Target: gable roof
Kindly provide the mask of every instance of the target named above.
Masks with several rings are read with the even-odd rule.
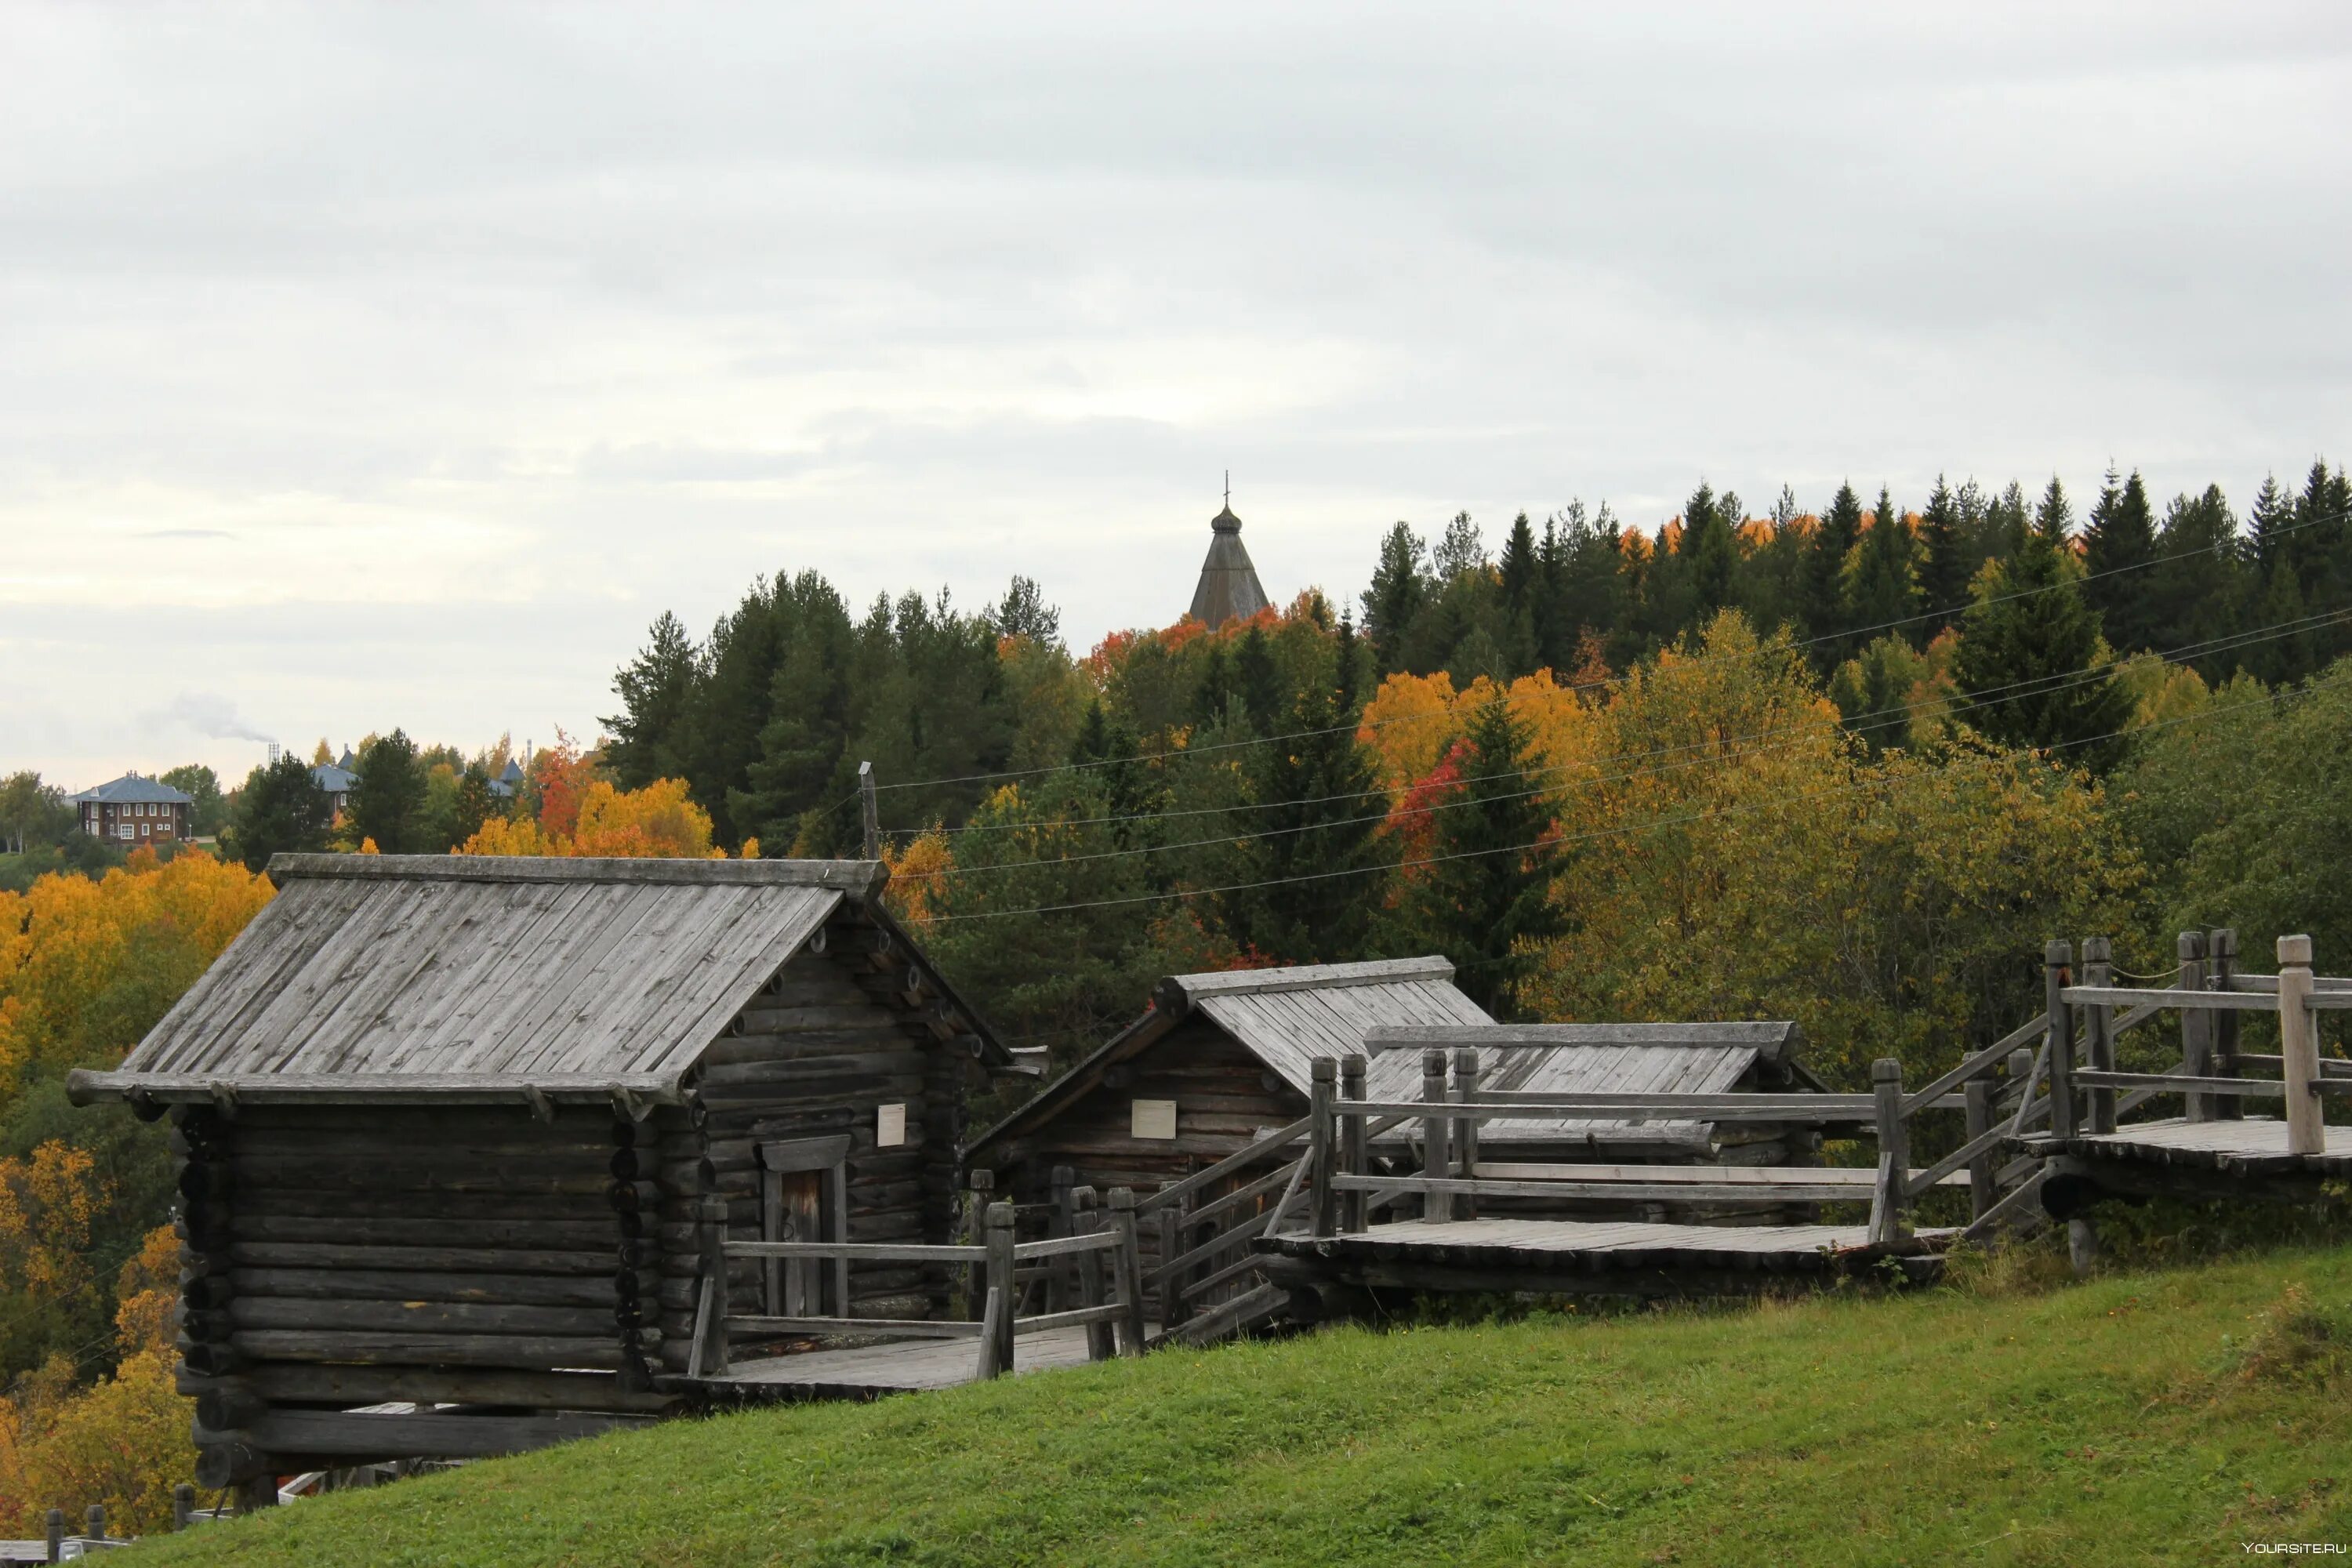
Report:
[[[1098,1086],[1108,1069],[1147,1050],[1196,1012],[1254,1054],[1302,1095],[1308,1092],[1314,1058],[1361,1053],[1366,1031],[1384,1024],[1447,1026],[1492,1024],[1487,1015],[1451,984],[1454,967],[1442,956],[1167,976],[1155,984],[1150,1011],[969,1144],[970,1153],[1034,1127]]]
[[[349,794],[359,781],[360,775],[348,767],[338,763],[314,764],[310,771],[315,787],[327,794]]]
[[[152,779],[133,773],[128,774],[68,797],[67,804],[92,803],[113,804],[194,804],[193,797],[185,793]]]
[[[418,856],[279,855],[268,869],[282,889],[112,1074],[76,1073],[69,1086],[77,1101],[109,1094],[205,1100],[220,1092],[323,1099],[610,1097],[674,1101],[703,1051],[778,970],[847,904],[863,921],[883,927],[982,1047],[982,1060],[1009,1067],[1013,1058],[913,948],[877,901],[887,870],[877,862],[684,860]]]

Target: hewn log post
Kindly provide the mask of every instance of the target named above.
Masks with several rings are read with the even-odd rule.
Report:
[[[1311,1063],[1309,1162],[1309,1202],[1311,1232],[1318,1237],[1333,1235],[1334,1222],[1331,1177],[1336,1142],[1334,1106],[1338,1065],[1334,1058],[1319,1056]]]
[[[1170,1265],[1187,1249],[1183,1221],[1190,1202],[1181,1198],[1163,1202],[1156,1209],[1160,1251],[1160,1317],[1163,1327],[1174,1327],[1188,1312],[1181,1295],[1182,1281]],[[1172,1181],[1161,1184],[1162,1194],[1180,1184]]]
[[[2086,1065],[2097,1071],[2114,1071],[2116,1067],[2112,1024],[2115,1009],[2104,1003],[2090,1005],[2084,1017]],[[2082,944],[2084,984],[2092,986],[2110,986],[2114,981],[2110,940],[2105,937],[2089,937]],[[2116,1125],[2116,1091],[2111,1087],[2092,1088],[2088,1096],[2089,1130],[2095,1134],[2113,1133]]]
[[[1050,1207],[1046,1228],[1049,1238],[1065,1237],[1072,1234],[1073,1209],[1072,1194],[1076,1182],[1076,1171],[1071,1165],[1060,1164],[1052,1167],[1049,1173]],[[1073,1258],[1067,1256],[1051,1260],[1045,1284],[1045,1310],[1057,1311],[1068,1309],[1074,1279]]]
[[[1475,1047],[1456,1047],[1453,1053],[1454,1097],[1457,1103],[1474,1103],[1477,1100],[1481,1077],[1478,1055]],[[1479,1148],[1479,1122],[1475,1117],[1465,1115],[1456,1121],[1454,1166],[1465,1180],[1475,1177]],[[1474,1219],[1478,1215],[1475,1194],[1465,1194],[1455,1196],[1456,1216]]]
[[[1114,1187],[1109,1193],[1110,1218],[1120,1242],[1113,1256],[1120,1278],[1120,1304],[1124,1310],[1119,1324],[1119,1353],[1128,1357],[1140,1357],[1145,1352],[1146,1331],[1142,1302],[1135,1194],[1130,1188]]]
[[[1423,1116],[1423,1175],[1442,1178],[1451,1173],[1449,1131],[1452,1119],[1437,1109]],[[1446,1098],[1446,1052],[1442,1048],[1430,1048],[1423,1052],[1422,1101],[1441,1108]],[[1424,1219],[1447,1220],[1454,1216],[1450,1194],[1432,1193],[1423,1195],[1422,1212]]]
[[[968,1174],[969,1193],[962,1219],[962,1240],[967,1246],[985,1246],[984,1215],[993,1191],[993,1172],[976,1169]],[[981,1321],[988,1281],[986,1265],[982,1261],[967,1265],[966,1279],[967,1309],[973,1321]]]
[[[103,1503],[93,1503],[87,1506],[86,1516],[85,1539],[103,1542],[107,1539],[107,1510]]]
[[[1967,1140],[1972,1142],[1990,1131],[1994,1085],[1982,1077],[1967,1081],[1964,1089]],[[1996,1200],[1993,1157],[1989,1151],[1971,1159],[1967,1166],[1969,1181],[1972,1220],[1981,1219]]]
[[[173,1489],[173,1528],[174,1531],[184,1530],[190,1527],[194,1510],[195,1489],[192,1484],[184,1482],[175,1485]]]
[[[730,1313],[728,1268],[725,1247],[728,1226],[728,1206],[725,1199],[715,1195],[703,1198],[698,1204],[700,1263],[711,1309],[705,1321],[698,1326],[703,1332],[701,1366],[707,1374],[726,1373],[729,1365],[730,1338],[727,1321]]]
[[[2288,1152],[2294,1154],[2316,1154],[2325,1151],[2324,1109],[2313,1089],[2320,1078],[2316,1020],[2306,1003],[2313,992],[2312,942],[2307,934],[2278,937],[2276,949],[2279,965],[2277,1000],[2281,1049],[2285,1084]]]
[[[985,1212],[988,1291],[997,1310],[987,1322],[988,1338],[994,1348],[992,1371],[987,1376],[1012,1373],[1015,1365],[1015,1323],[1018,1288],[1015,1279],[1015,1211],[1011,1202],[990,1202]]]
[[[2238,1078],[2241,1016],[2233,1010],[2212,1015],[2213,1077]],[[2207,988],[2221,993],[2231,991],[2237,950],[2237,933],[2233,928],[2216,928],[2208,933]],[[2216,1096],[2213,1110],[2215,1120],[2240,1120],[2244,1115],[2244,1101],[2234,1096]]]
[[[1073,1255],[1076,1266],[1078,1305],[1087,1308],[1099,1308],[1111,1300],[1104,1272],[1104,1254],[1098,1249]],[[1093,1236],[1102,1232],[1102,1216],[1096,1190],[1090,1185],[1079,1185],[1073,1189],[1073,1232],[1077,1235]],[[1114,1335],[1108,1323],[1088,1323],[1085,1330],[1090,1361],[1108,1360],[1114,1352]],[[1173,1285],[1163,1274],[1162,1293],[1164,1320],[1177,1296]],[[1163,1237],[1168,1233],[1164,1218],[1175,1205],[1163,1205]]]
[[[2179,1016],[2184,1074],[2192,1077],[2210,1076],[2213,1013],[2200,1008],[2183,1008]],[[2206,938],[2200,931],[2179,932],[2176,947],[2179,963],[2178,989],[2200,993],[2204,990]],[[2186,1119],[2191,1122],[2213,1121],[2214,1100],[2210,1095],[2193,1091],[2186,1094]]]
[[[2079,1129],[2079,1119],[2072,1074],[2074,1047],[2072,1008],[2061,996],[2072,959],[2071,944],[2062,940],[2046,942],[2044,954],[2046,1068],[2051,1103],[2051,1130],[2055,1136],[2070,1139]]]
[[[1869,1239],[1873,1245],[1888,1245],[1908,1237],[1904,1189],[1908,1174],[1907,1136],[1902,1118],[1902,1071],[1899,1060],[1882,1057],[1872,1063],[1872,1080],[1875,1102],[1874,1117],[1880,1142],[1880,1160],[1874,1196]]]
[[[1341,1117],[1338,1131],[1339,1142],[1339,1167],[1344,1173],[1360,1177],[1368,1172],[1366,1119],[1360,1115]],[[1339,1093],[1343,1100],[1360,1101],[1365,1098],[1368,1068],[1367,1058],[1359,1053],[1343,1058],[1340,1065]],[[1365,1229],[1367,1194],[1360,1191],[1343,1192],[1339,1199],[1339,1228],[1347,1233]]]
[[[49,1508],[45,1514],[46,1561],[50,1563],[57,1563],[62,1561],[62,1547],[65,1535],[64,1511],[59,1508]]]

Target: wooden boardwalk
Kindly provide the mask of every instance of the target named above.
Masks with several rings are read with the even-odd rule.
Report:
[[[2047,1163],[2043,1201],[2053,1214],[2066,1218],[2103,1194],[2210,1198],[2252,1194],[2289,1201],[2317,1196],[2323,1184],[2352,1179],[2352,1127],[2326,1126],[2322,1152],[2298,1154],[2289,1151],[2289,1125],[2278,1118],[2190,1121],[2180,1118],[2123,1125],[2114,1132],[2035,1135],[2015,1140],[2019,1149]]]
[[[854,1347],[819,1350],[735,1363],[726,1372],[691,1380],[692,1393],[716,1405],[840,1399],[870,1399],[892,1394],[949,1388],[979,1380],[979,1360],[971,1340],[901,1340]],[[1069,1326],[1018,1335],[1013,1368],[1014,1375],[1087,1363],[1090,1359],[1086,1328]]]
[[[1781,1283],[1816,1282],[1872,1267],[1885,1258],[1902,1258],[1910,1271],[1932,1271],[1949,1230],[1922,1229],[1902,1239],[1874,1242],[1867,1226],[1727,1226],[1501,1218],[1460,1220],[1406,1220],[1328,1237],[1286,1235],[1261,1240],[1261,1248],[1293,1262],[1302,1276],[1370,1287],[1422,1289],[1498,1289],[1647,1295],[1757,1291]]]

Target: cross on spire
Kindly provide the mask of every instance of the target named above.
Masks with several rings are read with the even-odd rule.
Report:
[[[1223,503],[1229,510],[1230,505],[1230,469],[1224,471]]]

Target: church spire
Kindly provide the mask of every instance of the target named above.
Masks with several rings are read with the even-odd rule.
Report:
[[[1213,540],[1200,574],[1189,615],[1213,629],[1234,618],[1247,619],[1267,606],[1269,601],[1240,538],[1242,522],[1230,507],[1230,474],[1227,470],[1223,509],[1211,521]]]

